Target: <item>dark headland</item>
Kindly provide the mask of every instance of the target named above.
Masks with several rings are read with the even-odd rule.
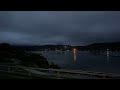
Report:
[[[12,65],[19,65],[29,67],[45,68],[55,68],[59,69],[59,68],[56,64],[52,63],[54,62],[48,63],[47,59],[43,56],[39,54],[35,54],[25,50],[26,49],[25,47],[23,48],[16,47],[8,44],[9,43],[4,43],[0,44],[0,64],[2,64],[7,65],[5,64]]]

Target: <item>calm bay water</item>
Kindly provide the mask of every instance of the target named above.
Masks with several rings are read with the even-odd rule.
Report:
[[[89,53],[91,52],[85,51],[76,51],[78,52],[74,55],[74,54],[73,51],[67,51],[66,53],[62,52],[50,51],[43,52],[39,51],[35,51],[32,53],[36,53],[38,54],[42,53],[44,57],[46,57],[49,63],[52,62],[53,62],[58,65],[63,69],[78,70],[82,70],[93,71],[102,72],[115,73],[119,73],[120,75],[120,52],[110,52],[110,53],[108,56],[107,53],[102,54],[98,55]],[[75,61],[75,57],[74,57],[76,54],[76,59]]]

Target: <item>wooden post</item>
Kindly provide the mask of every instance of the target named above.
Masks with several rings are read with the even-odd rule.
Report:
[[[58,79],[59,77],[60,72],[58,70],[57,75]]]
[[[105,80],[106,76],[106,75],[104,75],[103,77]]]
[[[49,71],[48,76],[50,76],[51,72],[51,68],[49,68],[49,69],[48,73]]]
[[[12,72],[14,72],[14,68],[13,67]]]
[[[8,67],[8,72],[10,72],[10,67]]]
[[[29,76],[31,76],[31,70],[33,69],[29,68]]]

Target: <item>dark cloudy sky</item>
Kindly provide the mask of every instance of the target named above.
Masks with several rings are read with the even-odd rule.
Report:
[[[115,42],[120,41],[120,11],[0,11],[0,43],[7,42],[5,43],[16,44],[21,44],[34,45],[53,44],[67,44],[76,45],[74,44],[80,45],[84,45],[97,42]]]

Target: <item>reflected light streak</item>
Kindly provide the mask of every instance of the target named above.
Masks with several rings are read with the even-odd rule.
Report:
[[[107,49],[107,59],[108,63],[109,61],[110,57],[109,59],[110,55],[109,49]]]
[[[76,53],[77,55],[77,49],[74,48],[73,50],[74,56],[74,63],[76,63],[76,57],[77,59]]]

